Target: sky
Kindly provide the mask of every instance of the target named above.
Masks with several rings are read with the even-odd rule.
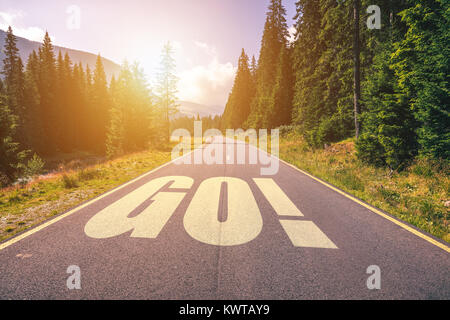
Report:
[[[234,80],[238,58],[243,47],[249,56],[258,55],[267,8],[270,0],[71,0],[0,0],[0,29],[4,30],[11,24],[16,35],[35,41],[41,41],[47,29],[55,45],[81,50],[101,55],[120,64],[126,59],[130,62],[138,61],[149,79],[149,83],[153,83],[158,69],[162,47],[169,40],[175,49],[180,99],[207,105],[225,105]],[[295,14],[295,0],[284,0],[289,27],[293,25],[293,18]]]

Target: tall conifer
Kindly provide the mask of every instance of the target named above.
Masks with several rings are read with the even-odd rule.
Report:
[[[271,125],[268,116],[270,113],[270,109],[273,104],[272,95],[275,85],[277,69],[273,67],[278,64],[282,47],[287,46],[287,42],[288,30],[285,16],[286,12],[281,0],[271,0],[268,10],[264,29],[258,65],[257,80],[257,88],[256,95],[252,103],[251,112],[246,126],[258,128],[267,128]]]
[[[224,113],[222,125],[223,129],[234,129],[243,128],[244,122],[248,119],[251,109],[251,103],[254,97],[256,90],[254,81],[249,64],[249,59],[243,48],[238,63],[238,69],[232,90]]]

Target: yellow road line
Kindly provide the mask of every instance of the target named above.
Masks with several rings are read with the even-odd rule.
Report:
[[[175,159],[160,166],[120,186],[115,188],[110,191],[79,206],[73,209],[68,212],[58,216],[19,235],[5,242],[0,244],[0,251],[40,231],[79,211],[92,204],[134,183],[141,179],[142,179],[171,164],[181,159],[190,155],[198,149],[194,149],[194,150],[179,158]]]
[[[365,203],[358,199],[321,180],[291,164],[279,158],[272,155],[273,157],[278,158],[281,162],[290,167],[300,172],[318,182],[337,192],[338,193],[355,202],[384,218],[392,222],[402,228],[410,232],[432,244],[446,251],[446,252],[450,252],[450,247],[430,237],[400,221]]]

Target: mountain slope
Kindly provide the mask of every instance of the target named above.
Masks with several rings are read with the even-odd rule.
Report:
[[[92,71],[95,67],[95,63],[97,58],[97,55],[90,53],[72,49],[56,46],[54,46],[56,56],[60,50],[64,56],[67,51],[73,63],[77,63],[81,62],[84,67],[88,64]],[[28,40],[24,38],[17,37],[17,46],[20,51],[20,55],[25,64],[27,60],[29,55],[33,50],[37,51],[41,44],[41,43]],[[118,75],[120,70],[120,66],[108,59],[102,58],[103,63],[106,75],[109,80],[113,75]],[[2,67],[5,56],[3,52],[4,43],[6,36],[6,32],[0,29],[0,68]]]
[[[173,117],[177,118],[185,116],[192,117],[197,117],[198,114],[201,117],[206,117],[211,116],[213,117],[217,115],[221,116],[225,108],[222,106],[211,106],[185,101],[179,101],[179,112]]]

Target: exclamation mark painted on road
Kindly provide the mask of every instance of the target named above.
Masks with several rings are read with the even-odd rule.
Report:
[[[280,220],[280,222],[285,231],[288,235],[291,241],[295,247],[304,247],[319,248],[334,249],[338,249],[336,245],[311,221]]]
[[[280,223],[295,247],[323,248],[330,249],[338,249],[336,245],[311,221],[295,220],[290,220],[280,219]],[[260,178],[253,179],[261,191],[279,216],[292,217],[305,217],[301,212],[282,190],[273,179]]]
[[[253,179],[266,198],[272,206],[279,216],[300,217],[304,216],[301,212],[295,205],[287,196],[283,191],[275,182],[274,179],[260,178]]]

